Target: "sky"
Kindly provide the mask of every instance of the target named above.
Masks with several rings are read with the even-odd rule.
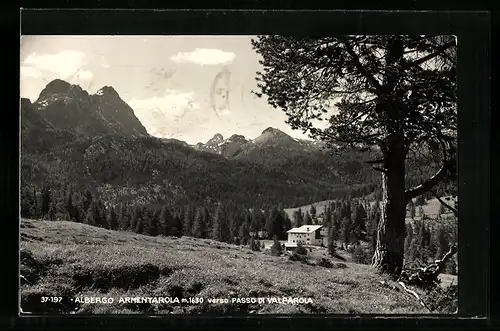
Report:
[[[35,101],[44,87],[51,81],[58,78],[80,86],[93,95],[103,86],[112,86],[124,101],[128,103],[150,134],[159,137],[180,139],[192,144],[205,142],[219,132],[226,138],[233,134],[241,134],[250,139],[257,137],[266,127],[275,127],[297,138],[307,138],[302,132],[293,130],[285,123],[286,116],[283,112],[268,105],[265,97],[259,99],[250,92],[256,89],[255,72],[261,70],[259,62],[260,57],[251,47],[251,36],[22,36],[21,41],[20,60],[21,96]]]

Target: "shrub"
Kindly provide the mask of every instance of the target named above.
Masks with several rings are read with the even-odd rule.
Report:
[[[329,260],[325,258],[321,258],[321,260],[316,264],[319,266],[321,266],[327,268],[333,268],[334,264]]]
[[[251,250],[254,251],[260,251],[260,242],[252,237],[251,237],[249,241],[249,245]]]
[[[273,239],[275,241],[271,247],[271,255],[276,256],[281,256],[283,251],[283,248],[281,244],[277,238],[275,235]]]
[[[359,245],[358,244],[352,253],[352,258],[353,262],[363,264],[370,264],[371,262],[371,258],[368,252]]]
[[[306,264],[310,264],[309,263],[307,255],[303,255],[299,254],[298,253],[294,251],[289,258],[290,261],[298,261]]]
[[[300,241],[297,245],[297,249],[296,247],[295,252],[296,253],[300,255],[306,255],[306,257],[308,253],[306,248],[304,247],[303,246],[301,242]]]
[[[340,269],[348,268],[346,267],[348,266],[344,263],[335,263],[333,266],[333,268]]]

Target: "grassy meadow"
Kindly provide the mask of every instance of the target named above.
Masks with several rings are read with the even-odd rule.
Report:
[[[333,259],[334,268],[327,268],[315,265],[315,261],[324,255],[318,252],[312,255],[310,264],[291,261],[286,256],[276,257],[265,252],[253,252],[246,247],[231,245],[206,239],[162,237],[150,237],[129,232],[113,231],[72,222],[59,221],[23,220],[21,224],[21,274],[23,278],[21,288],[21,309],[26,313],[119,314],[130,313],[149,314],[284,314],[337,313],[341,314],[428,313],[413,297],[402,291],[389,280],[373,272],[370,266],[346,262],[343,266]],[[270,303],[259,304],[245,303],[222,304],[208,303],[208,298],[233,298],[237,297],[290,297],[311,298],[313,302],[293,305]],[[205,298],[202,304],[129,303],[118,303],[119,297],[152,297]],[[83,296],[116,298],[112,304],[94,303],[76,303],[70,299]],[[41,297],[63,297],[63,302],[41,303]]]

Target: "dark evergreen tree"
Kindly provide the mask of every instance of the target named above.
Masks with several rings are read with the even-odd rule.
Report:
[[[184,236],[192,236],[193,227],[195,215],[195,207],[191,205],[187,205],[185,210],[183,226],[183,232]]]
[[[144,207],[140,207],[140,212],[139,216],[136,221],[134,232],[140,234],[145,233],[145,229],[147,224],[149,223],[147,209]]]
[[[309,211],[306,211],[305,213],[304,220],[304,224],[302,225],[312,225],[312,219],[310,213],[309,215]]]
[[[213,221],[213,228],[211,236],[212,239],[225,242],[228,242],[230,238],[230,231],[227,216],[227,212],[222,204],[219,204],[216,210]]]
[[[283,239],[285,236],[283,231],[285,227],[284,222],[285,221],[282,214],[276,207],[273,207],[270,212],[268,218],[267,225],[266,223],[266,228],[267,236],[269,239],[274,237],[275,236],[280,239]]]
[[[353,209],[352,218],[352,225],[353,229],[352,230],[354,235],[357,240],[364,240],[366,236],[366,212],[361,204],[356,204]]]
[[[193,231],[192,233],[194,238],[206,238],[207,234],[207,230],[206,223],[205,214],[202,206],[200,209],[199,207],[195,216],[195,221],[193,227]]]
[[[99,227],[106,228],[108,227],[107,218],[107,214],[106,209],[102,201],[103,200],[97,199],[96,207],[95,224],[95,225]]]
[[[299,209],[295,211],[293,215],[294,217],[295,227],[301,227],[304,223],[303,214],[301,209],[299,207]]]
[[[327,249],[329,254],[333,256],[334,255],[336,254],[336,246],[335,242],[336,238],[336,231],[333,225],[332,224],[329,228],[328,237],[328,242]]]
[[[246,222],[245,222],[241,224],[239,233],[240,243],[241,245],[245,245],[249,242],[250,238],[249,231],[248,223]]]
[[[343,218],[341,224],[341,238],[343,241],[345,245],[348,245],[350,243],[351,235],[351,223],[349,219],[347,218]]]
[[[48,185],[44,185],[42,188],[41,201],[41,212],[42,216],[46,216],[47,215],[52,204],[52,193],[50,188]],[[53,210],[53,213],[55,213],[55,210]]]
[[[142,210],[140,206],[134,206],[133,209],[132,215],[130,219],[130,222],[129,227],[130,231],[136,232],[138,225],[141,222],[142,218]]]
[[[164,236],[171,236],[176,235],[177,229],[174,228],[175,224],[174,223],[173,217],[170,211],[166,205],[163,205],[159,216],[159,225],[158,223],[159,234],[161,234]]]
[[[87,211],[94,199],[93,195],[91,191],[87,189],[85,192],[83,202],[82,200],[82,204],[83,210]]]
[[[85,220],[85,224],[93,226],[97,226],[99,217],[99,212],[97,204],[98,203],[92,202],[89,207],[87,211]]]
[[[283,249],[281,244],[276,235],[273,238],[273,244],[271,247],[271,254],[275,256],[281,256]]]
[[[121,203],[120,206],[118,214],[118,221],[120,229],[126,231],[129,229],[130,222],[129,211],[127,207],[124,203]]]
[[[107,220],[108,224],[108,228],[112,230],[118,230],[119,228],[118,220],[117,215],[114,208],[115,207],[111,207],[109,212],[108,215]]]
[[[312,206],[311,204],[310,211],[310,215],[313,221],[315,221],[317,216],[317,210],[314,204]]]
[[[31,218],[35,213],[35,200],[30,189],[26,187],[22,187],[21,190],[21,217],[26,218]]]
[[[159,214],[158,213],[154,211],[150,211],[148,217],[149,215],[148,219],[147,234],[151,236],[158,236],[161,232],[163,230],[160,226]]]
[[[73,191],[72,187],[69,187],[66,197],[65,206],[65,208],[64,208],[69,217],[69,220],[74,221],[76,221],[76,209],[73,202]]]
[[[174,232],[174,236],[180,237],[183,236],[184,231],[183,228],[183,213],[182,211],[178,211],[175,215],[173,219],[173,225],[174,223],[173,229],[175,230]]]
[[[291,221],[288,215],[288,214],[283,212],[282,214],[284,218],[284,227],[282,231],[282,232],[286,238],[286,235],[287,231],[291,229],[292,227]],[[284,237],[283,239],[285,239]]]

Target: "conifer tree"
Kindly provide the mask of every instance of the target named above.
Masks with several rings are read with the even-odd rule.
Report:
[[[32,191],[28,188],[27,187],[23,187],[22,189],[21,187],[21,217],[26,218],[31,218],[35,213],[34,209],[35,209],[35,200],[32,195]]]
[[[283,249],[281,244],[276,235],[273,238],[273,244],[271,247],[271,254],[275,256],[281,256]]]
[[[87,189],[85,192],[83,202],[82,200],[82,204],[83,210],[87,211],[94,199],[93,195],[90,190]]]
[[[295,227],[301,227],[304,223],[303,213],[300,207],[299,209],[294,212],[294,217]]]
[[[206,238],[206,230],[205,215],[203,209],[203,207],[199,207],[197,211],[195,217],[195,219],[193,227],[193,231],[192,233],[194,238]]]
[[[142,211],[140,207],[138,206],[134,206],[133,209],[131,219],[130,217],[130,222],[129,227],[130,231],[136,232],[137,227],[140,222],[142,218]]]
[[[163,205],[160,212],[159,221],[158,227],[159,233],[166,237],[167,236],[171,236],[175,234],[177,229],[173,228],[174,223],[173,218],[167,206]]]
[[[41,202],[41,212],[42,216],[46,216],[47,215],[52,204],[52,193],[50,188],[47,184],[42,187]],[[52,211],[55,212],[55,211],[56,210]]]
[[[328,227],[332,225],[332,210],[331,205],[330,205],[325,208],[325,212],[323,224],[324,226],[328,226]]]
[[[195,210],[194,206],[190,205],[187,205],[185,210],[183,226],[183,232],[184,236],[192,236],[193,224],[194,224]]]
[[[98,213],[99,213],[97,204],[94,202],[92,202],[89,206],[88,210],[87,211],[85,220],[85,224],[93,226],[96,226],[97,224],[96,218],[97,220],[99,217]]]
[[[70,220],[75,221],[76,219],[76,209],[73,203],[73,191],[72,187],[70,187],[66,196],[65,207],[65,209],[68,215]]]
[[[158,236],[161,232],[162,229],[160,228],[159,215],[156,211],[151,211],[150,210],[149,215],[147,230],[147,234],[151,236]]]
[[[358,204],[353,207],[352,220],[353,232],[357,240],[363,239],[365,238],[366,230],[366,213],[362,205]]]
[[[118,222],[117,215],[115,211],[114,207],[111,207],[107,219],[108,225],[108,229],[114,230],[118,230],[119,227]]]
[[[181,237],[184,235],[183,224],[183,212],[181,211],[179,211],[174,215],[173,220],[173,231],[172,231],[174,236]]]
[[[128,230],[130,224],[130,220],[127,206],[123,203],[121,203],[119,209],[118,216],[117,216],[120,229],[126,231]]]
[[[310,215],[313,221],[316,220],[317,214],[317,210],[314,204],[312,206],[311,204],[310,211]]]
[[[336,231],[333,225],[332,224],[329,228],[328,239],[328,243],[327,247],[328,253],[332,256],[336,254],[336,246],[335,242],[336,238]]]
[[[221,203],[217,207],[213,220],[213,224],[211,238],[215,240],[226,242],[229,240],[230,235],[229,230],[229,226],[227,218],[227,212]]]
[[[139,207],[140,212],[139,216],[136,221],[134,232],[139,234],[144,233],[145,225],[146,224],[148,223],[148,218],[147,211],[145,207]],[[146,219],[146,223],[145,221]]]
[[[240,227],[239,236],[241,245],[246,245],[250,239],[248,224],[247,222],[243,222]]]
[[[310,213],[309,215],[309,211],[306,211],[305,213],[304,220],[304,224],[302,225],[312,225],[312,219]]]
[[[351,226],[350,221],[348,218],[344,218],[342,221],[341,226],[341,237],[345,245],[347,245],[350,243],[351,233]]]
[[[287,213],[282,213],[282,214],[284,217],[284,221],[283,223],[284,227],[282,231],[282,233],[286,236],[287,231],[291,229],[292,227],[291,221]]]

